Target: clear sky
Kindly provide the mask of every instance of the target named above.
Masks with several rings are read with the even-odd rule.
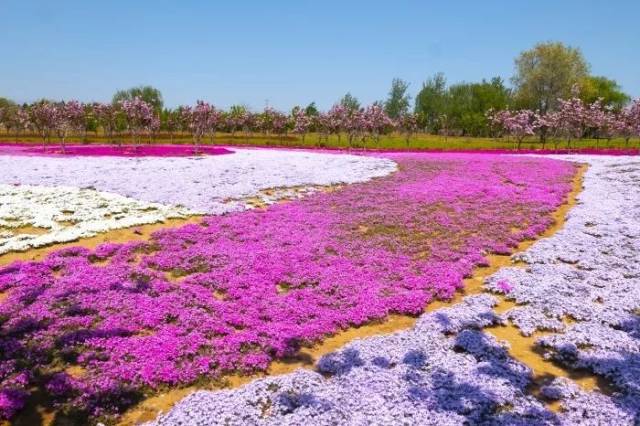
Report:
[[[168,107],[203,99],[223,107],[239,102],[260,109],[267,103],[281,109],[314,101],[325,109],[348,91],[366,103],[385,98],[393,77],[409,80],[414,95],[424,80],[438,71],[444,72],[449,83],[501,76],[507,79],[512,75],[514,56],[538,42],[556,40],[581,48],[594,73],[616,79],[634,98],[640,95],[640,0],[436,1],[337,1],[331,0],[303,1],[180,1],[142,0],[64,1],[0,0],[0,95],[23,103],[40,98],[109,101],[115,90],[147,83],[160,89]]]

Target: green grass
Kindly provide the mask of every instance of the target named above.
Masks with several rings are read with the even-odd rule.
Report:
[[[366,142],[366,149],[415,150],[516,150],[516,145],[513,140],[505,138],[447,137],[435,135],[419,134],[412,137],[408,144],[404,136],[395,134],[382,136],[379,142],[375,143],[370,139]],[[265,146],[341,148],[348,148],[347,136],[343,135],[339,138],[333,135],[319,143],[317,134],[308,134],[303,142],[301,137],[290,135],[283,137],[255,134],[247,136],[243,134],[235,135],[220,133],[212,141],[209,137],[203,142],[207,144],[245,146]],[[585,139],[571,142],[571,149],[640,149],[640,139],[631,140],[628,144],[621,138],[608,140]],[[188,134],[174,135],[173,141],[168,133],[159,134],[152,142],[149,138],[144,139],[144,143],[167,144],[172,142],[176,144],[192,144],[192,139]],[[0,134],[0,141],[40,144],[42,139],[34,135],[23,136]],[[96,135],[92,133],[85,138],[75,137],[68,138],[68,143],[108,143],[107,138],[102,135]],[[520,150],[539,150],[543,147],[537,138],[531,138],[521,143]],[[567,142],[563,140],[558,142],[557,149],[568,149]],[[552,150],[556,148],[554,141],[548,141],[544,149]],[[127,144],[131,142],[131,137],[125,136],[118,137]],[[51,143],[56,145],[60,143],[57,138],[52,138]],[[361,148],[365,146],[359,141],[353,148]]]

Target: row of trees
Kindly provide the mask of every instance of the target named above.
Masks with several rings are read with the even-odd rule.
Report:
[[[539,44],[521,53],[515,60],[515,71],[509,88],[499,76],[488,81],[468,83],[460,83],[448,86],[444,75],[440,73],[425,81],[415,99],[415,113],[419,116],[421,128],[431,133],[440,133],[456,135],[490,136],[492,131],[491,124],[486,118],[487,110],[528,109],[544,114],[555,111],[561,106],[558,99],[570,99],[572,88],[577,85],[580,89],[580,98],[583,102],[591,104],[600,98],[602,104],[618,112],[630,101],[630,97],[624,93],[616,81],[604,77],[591,75],[589,71],[590,67],[580,50],[557,42]]]
[[[585,102],[579,95],[579,88],[576,84],[573,89],[572,97],[568,99],[558,99],[554,102],[558,105],[554,110],[542,111],[533,111],[529,109],[493,111],[488,111],[487,117],[493,131],[511,136],[518,149],[525,138],[538,135],[542,144],[543,149],[548,139],[553,140],[556,150],[559,140],[566,140],[570,149],[573,141],[589,137],[597,140],[609,140],[614,137],[624,138],[627,149],[631,137],[640,137],[640,98],[630,104],[617,110],[611,105],[604,105],[602,98],[590,103]]]
[[[233,135],[243,131],[247,136],[254,133],[283,137],[290,133],[298,135],[304,140],[308,132],[318,133],[318,141],[327,140],[330,135],[345,136],[350,146],[359,143],[365,144],[370,140],[378,142],[381,135],[396,131],[405,135],[407,143],[418,128],[416,115],[409,113],[403,114],[395,118],[389,116],[382,105],[374,104],[362,108],[358,105],[338,103],[326,112],[318,111],[312,104],[306,108],[295,107],[288,115],[267,106],[262,112],[254,113],[241,106],[235,106],[225,111],[201,100],[192,106],[181,106],[172,110],[164,109],[159,111],[150,103],[138,96],[131,98],[126,97],[113,103],[100,103],[84,104],[75,100],[64,102],[39,101],[28,105],[11,105],[0,108],[0,125],[8,132],[20,133],[29,131],[39,133],[44,147],[57,134],[64,152],[66,139],[72,134],[84,137],[88,131],[102,129],[108,141],[121,143],[123,134],[128,133],[134,145],[139,145],[145,136],[151,140],[161,131],[167,132],[172,140],[176,132],[191,133],[195,147],[199,147],[207,136],[213,141],[217,132],[227,132]]]
[[[360,145],[366,146],[367,141],[379,142],[381,135],[398,132],[403,134],[407,144],[419,128],[419,117],[413,113],[403,112],[395,117],[390,116],[383,104],[377,103],[364,107],[352,102],[340,102],[324,113],[310,106],[306,108],[296,107],[288,114],[267,107],[258,114],[238,106],[223,110],[201,100],[192,106],[182,106],[175,109],[157,111],[153,105],[139,97],[111,103],[84,104],[78,101],[58,102],[40,101],[29,105],[0,107],[0,126],[15,132],[31,131],[40,134],[44,149],[53,136],[57,134],[64,152],[66,139],[72,134],[83,136],[90,129],[101,128],[110,142],[122,143],[122,135],[128,133],[136,146],[146,137],[151,141],[161,130],[172,136],[177,132],[190,134],[197,149],[206,137],[213,141],[217,132],[271,135],[282,138],[290,133],[300,136],[303,141],[311,131],[317,134],[318,142],[327,141],[332,134],[340,141],[344,136],[349,146]],[[525,138],[537,135],[544,146],[550,139],[556,144],[565,139],[570,147],[573,141],[583,138],[608,139],[621,136],[628,143],[632,137],[640,137],[640,99],[620,109],[604,104],[602,98],[587,104],[580,96],[577,85],[570,99],[556,99],[557,107],[552,111],[521,109],[488,110],[486,117],[491,134],[496,137],[511,136],[518,149]]]

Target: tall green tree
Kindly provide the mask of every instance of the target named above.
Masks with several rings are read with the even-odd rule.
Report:
[[[304,110],[306,115],[309,116],[318,116],[319,114],[319,110],[317,107],[315,102],[312,102],[306,106]]]
[[[445,108],[444,112],[449,120],[449,128],[454,129],[459,135],[486,136],[489,132],[489,128],[486,113],[489,109],[500,110],[506,109],[510,102],[510,91],[505,85],[501,78],[496,77],[489,81],[483,80],[478,83],[460,83],[450,86],[447,90]]]
[[[399,78],[394,78],[387,99],[384,103],[385,112],[392,118],[397,118],[402,115],[407,113],[409,109],[411,97],[408,93],[409,83]]]
[[[589,66],[580,50],[559,42],[547,42],[535,45],[532,49],[522,52],[515,60],[515,74],[512,79],[516,94],[516,98],[520,107],[535,109],[543,113],[557,109],[558,104],[558,98],[566,98],[570,96],[572,86],[578,83],[589,74]]]
[[[585,103],[592,103],[598,99],[602,99],[603,104],[611,106],[615,109],[619,110],[630,101],[630,96],[625,93],[616,81],[602,76],[587,76],[581,80],[579,84],[580,88],[580,96]]]
[[[426,127],[430,131],[435,132],[439,129],[440,118],[446,111],[447,97],[446,84],[446,80],[443,73],[436,73],[433,77],[426,80],[423,84],[421,89],[415,99],[415,112],[419,117],[420,123],[422,127]]]
[[[427,130],[435,133],[445,128],[449,132],[465,135],[482,136],[490,134],[486,113],[489,109],[500,110],[507,108],[512,102],[511,91],[500,77],[496,77],[488,81],[484,79],[480,82],[474,83],[461,82],[447,87],[445,77],[441,74],[437,74],[432,78],[426,81],[416,98],[416,112],[421,117],[422,125],[426,126]]]
[[[343,96],[339,102],[339,104],[346,108],[349,111],[355,111],[360,109],[360,101],[349,92]]]
[[[15,107],[16,105],[16,103],[9,99],[8,98],[0,97],[0,108],[8,108]]]
[[[115,104],[124,100],[131,100],[137,97],[141,98],[142,100],[151,105],[155,113],[161,113],[163,106],[163,98],[160,90],[148,85],[146,86],[141,86],[135,87],[125,90],[120,90],[115,93],[111,101]]]

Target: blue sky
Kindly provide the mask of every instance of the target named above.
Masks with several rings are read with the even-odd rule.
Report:
[[[424,80],[438,71],[444,72],[449,82],[474,81],[498,75],[508,79],[512,74],[515,55],[541,41],[558,40],[582,49],[595,74],[615,78],[632,97],[640,96],[640,1],[541,0],[533,1],[346,1],[143,1],[54,1],[0,0],[0,95],[22,102],[43,98],[109,101],[115,90],[147,83],[161,89],[168,107],[204,99],[223,107],[240,102],[259,109],[267,103],[281,109],[315,101],[324,109],[348,91],[365,103],[385,98],[393,77],[407,79],[414,95]]]

